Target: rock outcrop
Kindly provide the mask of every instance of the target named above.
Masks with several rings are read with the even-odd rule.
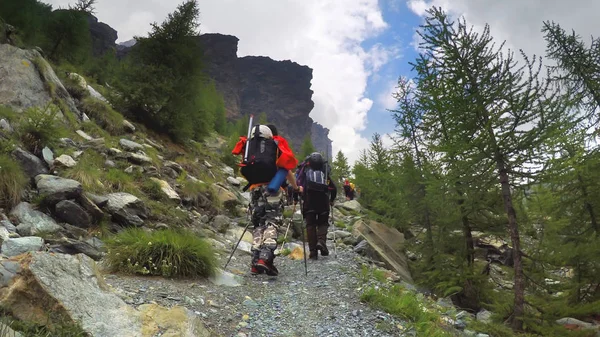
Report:
[[[56,99],[62,99],[68,108],[77,115],[81,115],[73,100],[47,61],[43,59],[38,51],[22,49],[16,47],[8,44],[0,44],[0,59],[2,62],[2,67],[0,67],[0,105],[6,105],[19,112],[32,107],[45,107]],[[54,89],[53,95],[46,89],[51,85]]]
[[[293,148],[298,151],[306,135],[311,133],[316,149],[327,152],[327,144],[331,147],[331,142],[327,137],[328,132],[319,125],[313,127],[314,122],[309,115],[314,106],[311,87],[312,69],[288,60],[282,61],[276,61],[268,57],[256,56],[237,57],[237,44],[239,40],[236,36],[217,34],[203,34],[198,39],[204,54],[205,68],[208,74],[215,82],[217,89],[224,97],[228,119],[236,119],[244,115],[266,113],[269,121],[277,125],[280,131],[290,142]]]
[[[93,337],[116,336],[134,336],[138,337],[153,336],[160,332],[162,336],[211,336],[198,317],[188,310],[181,307],[166,308],[153,304],[144,304],[136,310],[128,305],[120,298],[109,290],[94,261],[85,255],[70,255],[35,252],[18,256],[12,259],[0,262],[0,304],[5,310],[18,319],[44,325],[51,324],[78,323],[86,333]]]
[[[92,46],[92,54],[96,57],[101,56],[108,51],[116,47],[116,41],[118,37],[117,31],[105,23],[99,22],[97,18],[93,15],[89,15],[88,18],[89,29],[91,38]]]
[[[327,154],[328,158],[331,162],[335,156],[333,152],[332,146],[332,142],[329,138],[329,129],[324,127],[320,124],[313,122],[311,130],[311,140],[315,148],[322,153]]]

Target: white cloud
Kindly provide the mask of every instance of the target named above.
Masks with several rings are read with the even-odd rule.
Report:
[[[381,106],[386,109],[395,109],[397,106],[397,100],[392,96],[397,90],[397,81],[391,81],[386,85],[386,90],[380,93],[377,97],[377,103]]]
[[[600,22],[596,20],[597,14],[600,10],[600,2],[593,0],[576,0],[570,1],[556,0],[534,1],[510,0],[501,1],[493,0],[408,0],[407,5],[416,14],[421,16],[425,15],[425,10],[433,5],[441,7],[453,15],[464,15],[468,25],[473,25],[477,29],[481,29],[487,22],[490,26],[491,34],[498,39],[497,43],[506,40],[507,46],[514,50],[523,49],[527,55],[544,56],[546,47],[541,30],[543,21],[548,20],[557,22],[569,32],[572,28],[582,37],[587,38],[591,35],[600,36]]]
[[[387,48],[378,44],[367,50],[362,49],[361,43],[388,28],[377,0],[271,0],[255,1],[233,0],[198,0],[201,12],[201,32],[214,32],[234,35],[239,38],[238,55],[263,55],[279,60],[291,60],[303,65],[307,65],[313,69],[312,91],[315,107],[310,115],[314,120],[331,129],[330,136],[335,151],[342,149],[352,163],[368,141],[357,133],[366,127],[368,111],[374,103],[365,96],[367,80],[388,61],[399,56],[399,48]],[[98,2],[96,13],[100,20],[110,25],[119,32],[119,42],[126,41],[136,35],[146,35],[150,21],[162,22],[168,13],[174,10],[178,2],[163,0],[103,0]],[[48,0],[53,4],[67,4],[67,0]]]

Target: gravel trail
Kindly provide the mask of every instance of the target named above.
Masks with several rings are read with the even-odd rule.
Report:
[[[107,275],[107,282],[131,305],[155,302],[167,306],[182,305],[200,315],[208,328],[217,336],[257,337],[264,336],[306,337],[311,336],[325,337],[364,336],[385,337],[402,335],[398,327],[401,321],[383,312],[375,310],[360,302],[360,289],[363,284],[359,278],[361,258],[349,249],[338,249],[338,256],[320,257],[318,261],[308,261],[308,276],[305,276],[304,260],[293,260],[279,255],[274,262],[280,273],[276,278],[263,275],[252,276],[249,272],[249,255],[238,250],[227,269],[238,276],[239,286],[233,287],[214,284],[207,280],[172,280],[155,277],[142,277],[115,275]],[[222,267],[227,257],[223,254],[220,258]]]

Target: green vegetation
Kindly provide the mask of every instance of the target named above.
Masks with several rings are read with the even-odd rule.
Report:
[[[307,135],[303,141],[300,153],[301,153],[300,159],[302,160],[308,156],[312,153],[316,151],[316,150],[309,135]]]
[[[336,156],[332,163],[332,174],[337,178],[339,182],[342,182],[342,179],[349,178],[351,171],[351,169],[348,163],[348,160],[341,150],[336,154]]]
[[[0,336],[12,337],[13,335],[9,332],[8,327],[9,327],[18,332],[24,337],[85,337],[89,335],[78,325],[72,323],[54,324],[51,328],[33,323],[21,321],[11,320],[5,317],[0,320]]]
[[[87,115],[101,127],[112,135],[119,135],[123,133],[123,116],[110,107],[110,105],[97,99],[91,97],[87,97],[81,102],[82,106],[82,112],[86,113]]]
[[[73,167],[66,170],[63,174],[66,177],[80,182],[85,190],[91,192],[100,192],[104,190],[104,186],[102,182],[103,178],[103,172],[102,168],[104,165],[104,157],[92,150],[86,150],[78,159],[77,164]]]
[[[569,34],[557,24],[546,22],[543,29],[548,47],[548,57],[556,61],[556,66],[550,67],[548,76],[539,73],[543,65],[524,54],[522,62],[495,43],[487,27],[481,32],[471,31],[463,18],[456,25],[441,9],[431,8],[420,32],[422,52],[413,63],[415,78],[399,78],[396,94],[397,108],[391,112],[396,122],[395,143],[390,147],[384,146],[382,136],[375,133],[369,148],[362,152],[353,169],[356,185],[361,186],[361,204],[369,210],[368,216],[405,232],[409,250],[422,256],[410,265],[413,276],[421,285],[474,311],[485,308],[494,312],[493,323],[473,329],[500,336],[513,336],[515,331],[538,336],[569,336],[568,332],[552,323],[561,317],[590,318],[589,308],[600,304],[600,260],[598,210],[600,199],[599,171],[600,157],[592,132],[597,126],[600,91],[594,79],[599,75],[597,39],[589,47],[575,34]],[[477,255],[472,234],[476,231],[507,237],[515,255],[509,261],[513,266],[503,269],[506,278],[512,278],[511,289],[498,289],[488,270],[490,266]],[[373,290],[366,297],[392,313],[398,303],[409,300],[399,298],[387,304],[385,296],[402,296]],[[546,279],[561,280],[555,285],[547,284]],[[566,270],[574,276],[564,276]]]
[[[188,0],[177,7],[161,25],[154,23],[148,37],[136,37],[137,43],[125,60],[114,85],[120,95],[116,102],[121,109],[137,120],[145,123],[152,129],[165,131],[176,141],[198,140],[209,134],[213,129],[225,129],[224,116],[225,112],[223,102],[212,83],[207,79],[202,70],[200,46],[193,39],[197,34],[199,8],[195,0]]]
[[[141,190],[149,197],[154,200],[159,201],[167,201],[167,199],[165,195],[162,191],[162,187],[160,183],[158,181],[151,179],[147,179],[142,182],[141,186]]]
[[[449,327],[444,327],[439,314],[424,307],[423,302],[426,300],[413,292],[407,290],[400,286],[394,284],[394,286],[377,289],[373,287],[367,289],[361,296],[361,300],[377,308],[406,320],[410,323],[409,327],[415,329],[417,336],[446,337],[452,337]]]
[[[44,146],[52,147],[56,145],[61,136],[65,135],[66,130],[59,118],[60,111],[54,104],[49,104],[43,109],[36,107],[30,108],[23,113],[18,130],[21,140],[25,147],[31,152],[35,154],[39,154]]]
[[[21,195],[28,182],[28,180],[23,171],[20,164],[7,155],[0,154],[0,207],[7,209],[9,209],[16,205],[21,199]]]
[[[150,232],[136,228],[122,231],[106,242],[109,250],[106,260],[110,270],[146,275],[160,275],[166,277],[208,277],[214,274],[216,269],[216,261],[211,244],[195,234],[181,230],[161,230]]]

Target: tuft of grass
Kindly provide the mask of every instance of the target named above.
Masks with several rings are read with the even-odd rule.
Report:
[[[131,228],[123,231],[105,242],[109,250],[106,258],[107,264],[111,270],[144,275],[157,275],[167,277],[208,277],[215,274],[217,263],[211,244],[190,231],[167,229],[150,232],[137,228]]]
[[[111,191],[116,192],[125,192],[133,194],[139,193],[139,190],[135,183],[135,177],[117,168],[111,168],[105,173],[104,178],[104,182]]]
[[[291,254],[291,250],[288,248],[286,248],[282,250],[281,253],[282,256],[289,256],[287,255]]]
[[[104,186],[102,183],[102,177],[103,173],[102,168],[104,164],[104,158],[98,153],[91,150],[86,150],[79,158],[77,164],[73,167],[68,169],[64,172],[65,177],[75,180],[81,183],[85,190],[96,193],[104,191]]]
[[[379,288],[371,287],[365,290],[361,296],[361,300],[376,308],[387,312],[408,321],[415,330],[417,336],[442,337],[450,337],[454,335],[443,326],[439,314],[432,310],[427,309],[423,304],[423,299],[419,299],[417,294],[407,290],[400,286],[396,285],[387,288]]]
[[[165,201],[165,199],[167,199],[162,191],[161,185],[157,181],[150,179],[143,181],[141,185],[141,190],[150,198],[154,200],[161,201]]]
[[[27,186],[28,180],[20,164],[10,157],[0,153],[0,206],[9,209],[11,208],[20,202],[23,189]]]
[[[124,119],[122,115],[114,110],[108,103],[99,100],[92,97],[86,97],[82,102],[82,110],[93,120],[101,127],[107,131],[112,135],[119,135],[124,133],[123,124],[122,125]]]
[[[66,130],[58,118],[57,118],[60,111],[54,104],[49,104],[43,109],[37,107],[33,107],[25,111],[18,131],[22,142],[29,151],[35,154],[41,153],[41,149],[45,146],[53,147],[63,135],[66,135]]]

